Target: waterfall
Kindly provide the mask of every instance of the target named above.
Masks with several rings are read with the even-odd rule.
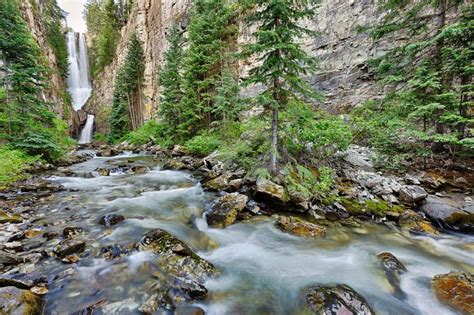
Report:
[[[80,110],[85,104],[91,95],[92,89],[89,72],[89,66],[85,36],[81,33],[69,32],[67,35],[68,57],[69,65],[69,72],[67,80],[68,88],[68,92],[70,93],[74,110]],[[90,143],[92,139],[94,116],[92,115],[88,115],[86,124],[81,132],[79,139],[79,143]]]
[[[79,139],[79,144],[83,144],[90,143],[92,140],[93,129],[94,119],[94,115],[88,115],[86,123],[84,127],[81,132]]]

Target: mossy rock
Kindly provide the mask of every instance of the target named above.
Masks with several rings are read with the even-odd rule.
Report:
[[[289,217],[281,216],[275,223],[276,227],[283,231],[296,236],[304,237],[317,238],[324,237],[326,234],[326,229],[323,227],[313,223],[308,222],[300,218],[296,217]]]
[[[28,290],[24,290],[11,286],[0,288],[0,314],[10,314],[33,315],[42,314],[43,302],[41,298],[35,294]]]
[[[3,223],[21,223],[25,220],[18,214],[10,215],[5,212],[1,210],[0,211],[0,224]]]
[[[471,273],[453,272],[435,276],[432,281],[432,287],[438,299],[443,303],[463,314],[474,314],[474,277]]]

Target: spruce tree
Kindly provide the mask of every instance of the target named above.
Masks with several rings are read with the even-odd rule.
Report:
[[[443,144],[464,145],[471,141],[462,139],[468,137],[466,127],[471,120],[466,109],[469,103],[468,91],[472,89],[472,82],[473,30],[472,18],[473,6],[459,0],[431,0],[416,2],[404,0],[389,0],[381,3],[381,9],[387,12],[382,23],[369,28],[369,34],[377,40],[402,32],[409,35],[408,43],[396,46],[383,56],[372,61],[381,83],[391,85],[394,89],[387,99],[387,103],[404,108],[407,116],[413,119],[420,119],[422,123],[420,139],[431,142],[436,152],[442,150]],[[450,24],[445,23],[449,12],[455,20]]]
[[[229,43],[233,41],[236,34],[236,30],[234,18],[234,13],[227,0],[196,0],[193,4],[190,16],[189,33],[188,41],[189,47],[186,53],[184,71],[184,96],[181,103],[181,120],[180,129],[184,136],[194,135],[201,129],[210,129],[212,121],[220,117],[215,110],[218,80],[220,80],[226,54],[229,49]]]
[[[161,89],[161,93],[159,109],[159,113],[160,117],[167,126],[170,134],[174,137],[181,120],[180,104],[183,96],[183,73],[183,38],[181,33],[180,33],[176,24],[174,24],[170,30],[170,32],[167,37],[169,43],[169,47],[165,54],[165,64],[159,75],[159,82]]]
[[[261,98],[265,107],[272,115],[271,156],[270,169],[274,175],[277,171],[278,139],[278,121],[279,111],[286,107],[290,98],[298,99],[304,96],[315,96],[315,93],[302,77],[316,69],[315,59],[308,55],[302,48],[299,39],[304,35],[314,35],[316,34],[301,25],[301,19],[312,18],[315,12],[311,6],[311,0],[253,0],[252,4],[256,5],[255,10],[249,16],[249,22],[257,28],[253,35],[257,42],[244,46],[243,58],[256,56],[255,66],[250,70],[246,84],[263,84],[265,88],[261,94]]]
[[[217,84],[217,94],[214,108],[212,113],[215,115],[221,115],[224,123],[230,122],[236,120],[243,107],[242,101],[240,98],[240,86],[235,78],[235,74],[232,73],[230,66],[225,66],[222,72],[221,77]]]
[[[142,45],[136,33],[133,33],[130,40],[127,55],[124,63],[120,68],[116,79],[113,96],[111,113],[109,119],[109,139],[112,143],[122,138],[125,134],[131,130],[135,130],[141,123],[140,115],[142,110],[141,105],[141,98],[140,91],[143,79],[144,65],[144,54]]]

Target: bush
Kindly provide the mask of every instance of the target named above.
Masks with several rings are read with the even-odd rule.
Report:
[[[301,161],[316,162],[330,157],[340,150],[346,150],[352,139],[351,127],[345,123],[342,117],[332,115],[321,112],[315,112],[309,105],[302,103],[292,102],[286,111],[282,113],[282,134],[284,150],[292,156]]]
[[[124,139],[131,143],[136,145],[149,143],[150,141],[163,147],[169,147],[173,145],[172,138],[168,134],[167,136],[168,128],[163,124],[152,120],[147,122],[142,126],[136,130],[127,134]]]
[[[39,158],[27,155],[27,154],[20,150],[14,149],[7,147],[2,147],[0,150],[0,189],[3,189],[7,187],[12,183],[16,181],[28,178],[30,176],[24,171],[27,171],[33,163],[39,160]]]
[[[321,167],[318,169],[308,168],[300,164],[292,164],[288,163],[283,170],[285,187],[290,195],[301,195],[303,198],[308,199],[314,197],[321,200],[327,197],[335,183],[335,171],[328,167]]]
[[[184,145],[185,149],[188,153],[202,155],[207,155],[218,149],[221,143],[218,136],[214,134],[202,134],[204,135],[199,135],[187,141]]]

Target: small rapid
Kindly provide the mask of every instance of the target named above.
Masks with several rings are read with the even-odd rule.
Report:
[[[67,265],[52,257],[37,268],[39,272],[50,275],[53,280],[46,298],[46,313],[51,314],[69,313],[104,300],[103,314],[140,314],[139,308],[159,285],[157,281],[164,273],[161,266],[155,264],[156,256],[146,251],[132,252],[121,259],[105,260],[98,255],[102,247],[114,244],[131,244],[138,241],[148,231],[159,228],[167,231],[190,246],[196,253],[216,266],[220,273],[206,281],[209,299],[197,304],[208,314],[291,314],[298,302],[300,290],[307,285],[341,283],[349,285],[362,295],[378,314],[455,314],[439,303],[430,288],[430,281],[434,275],[455,270],[474,272],[472,257],[473,238],[465,235],[443,234],[435,238],[424,236],[409,236],[391,224],[366,223],[355,227],[334,226],[328,229],[327,237],[320,239],[304,239],[287,234],[274,227],[274,217],[259,216],[223,229],[209,228],[204,218],[204,210],[218,195],[203,191],[199,182],[190,173],[162,169],[160,161],[151,156],[129,154],[113,157],[97,157],[69,168],[68,174],[56,170],[48,178],[67,187],[67,191],[57,193],[40,210],[42,214],[38,224],[43,224],[46,229],[60,230],[68,226],[78,226],[86,230],[87,248],[76,265]],[[377,265],[376,254],[387,251],[393,253],[408,269],[401,279],[401,288],[407,294],[405,299],[395,297]],[[110,213],[123,215],[125,220],[109,228],[99,225],[99,218]],[[102,177],[97,170],[103,168],[118,170]],[[130,172],[131,167],[142,172]]]

